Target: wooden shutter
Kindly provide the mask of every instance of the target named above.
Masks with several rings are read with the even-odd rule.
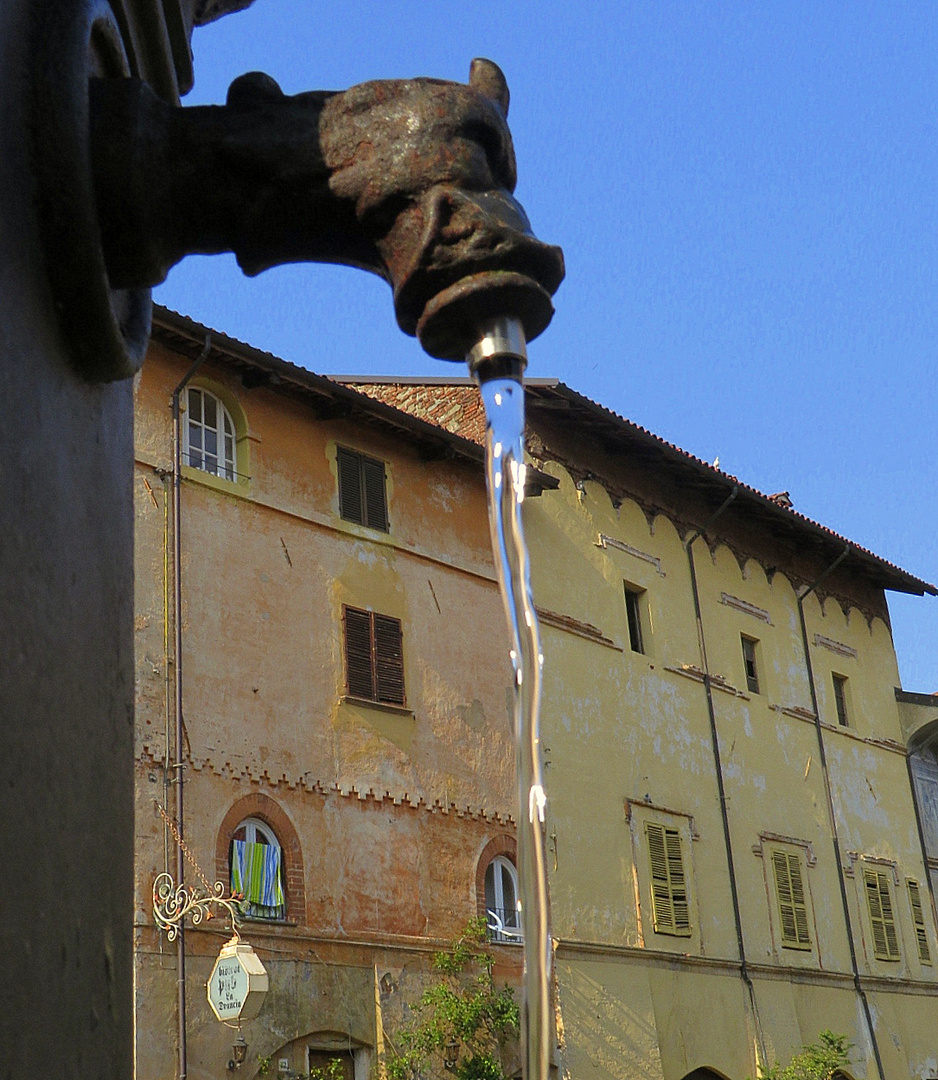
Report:
[[[340,517],[345,520],[387,532],[388,524],[385,463],[342,447],[337,447],[337,464]]]
[[[364,525],[361,473],[361,455],[338,446],[337,451],[337,463],[340,517],[345,520]]]
[[[888,961],[900,960],[900,954],[888,880],[886,872],[865,868],[864,877],[873,939],[874,955],[877,959]]]
[[[374,614],[374,648],[377,700],[388,703],[403,705],[405,701],[401,621],[395,618]]]
[[[383,531],[388,531],[388,523],[386,497],[385,466],[383,462],[363,457],[361,461],[364,492],[365,518],[365,525]]]
[[[346,661],[346,687],[349,695],[365,699],[390,704],[405,705],[405,698],[401,620],[392,617],[349,607],[344,607]]]
[[[683,868],[680,833],[676,830],[666,828],[664,832],[675,933],[684,936],[690,934],[690,926],[689,909],[685,877]]]
[[[808,914],[801,859],[797,853],[776,850],[771,853],[777,893],[781,928],[781,945],[787,948],[810,949],[812,944],[809,928]]]
[[[346,659],[346,682],[347,692],[353,696],[375,700],[375,690],[373,672],[371,613],[348,607],[344,607]]]
[[[656,933],[688,937],[691,933],[688,899],[679,831],[648,821],[646,828],[649,856],[654,927]]]
[[[919,959],[924,964],[931,964],[930,952],[921,897],[918,883],[913,879],[907,879],[907,884],[913,921],[917,939]]]

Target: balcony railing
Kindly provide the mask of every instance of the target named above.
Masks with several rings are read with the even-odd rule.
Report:
[[[490,942],[516,944],[522,944],[524,939],[521,927],[520,912],[516,909],[488,908],[487,912],[488,924],[488,937]]]

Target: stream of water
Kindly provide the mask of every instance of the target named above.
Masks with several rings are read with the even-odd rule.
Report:
[[[514,674],[514,713],[518,799],[518,862],[524,954],[521,1036],[524,1080],[547,1080],[551,1045],[550,1000],[551,941],[548,922],[547,873],[543,825],[546,802],[543,783],[539,730],[542,657],[537,619],[531,591],[529,558],[523,532],[521,511],[525,488],[524,437],[524,390],[520,381],[498,377],[479,386],[487,418],[486,451],[489,517],[496,567],[510,632],[510,656]]]

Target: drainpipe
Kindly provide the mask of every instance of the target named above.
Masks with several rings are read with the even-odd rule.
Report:
[[[798,606],[804,655],[814,716],[819,756],[823,776],[831,829],[831,837],[845,923],[847,931],[851,966],[856,993],[862,1005],[880,1080],[885,1080],[885,1074],[881,1058],[869,1003],[861,981],[856,953],[852,923],[849,908],[838,832],[816,690],[816,686],[810,652],[804,608],[804,602],[847,556],[852,548],[848,543],[840,555],[821,575],[817,580],[798,595]]]
[[[172,394],[173,442],[173,527],[174,559],[173,574],[174,642],[175,775],[176,793],[176,825],[180,838],[184,837],[183,825],[184,821],[184,738],[182,700],[181,564],[181,454],[180,395],[209,354],[212,335],[206,334],[204,348]],[[178,1032],[178,1080],[186,1080],[187,1070],[186,985],[184,927],[183,921],[179,926],[177,940],[177,1010]],[[185,863],[183,850],[177,842],[176,859],[176,885],[181,888],[184,880]]]
[[[729,495],[702,527],[697,529],[684,545],[687,553],[707,706],[713,755],[717,780],[722,824],[739,958],[739,971],[748,993],[757,1038],[756,1051],[761,1060],[756,1063],[760,1070],[765,1067],[767,1056],[756,1002],[754,986],[749,971],[745,949],[734,857],[733,853],[719,739],[705,639],[697,578],[692,546],[697,539],[704,534],[737,497],[739,487],[735,484]]]
[[[170,570],[172,483],[173,469],[159,469],[158,473],[163,487],[163,651],[164,673],[164,756],[163,779],[163,806],[170,806],[170,788],[175,770],[173,766],[173,745],[171,731],[171,718],[173,714],[173,672],[175,665],[170,649],[170,615],[172,600],[172,588]],[[164,824],[163,833],[164,842],[163,872],[170,874],[170,834]],[[160,938],[162,953],[162,934]]]

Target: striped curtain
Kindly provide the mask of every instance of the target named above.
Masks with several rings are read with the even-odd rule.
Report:
[[[242,913],[248,916],[260,918],[284,918],[286,907],[282,883],[281,862],[281,849],[273,845],[236,840],[232,844],[231,869],[231,891],[244,896],[241,906]]]

